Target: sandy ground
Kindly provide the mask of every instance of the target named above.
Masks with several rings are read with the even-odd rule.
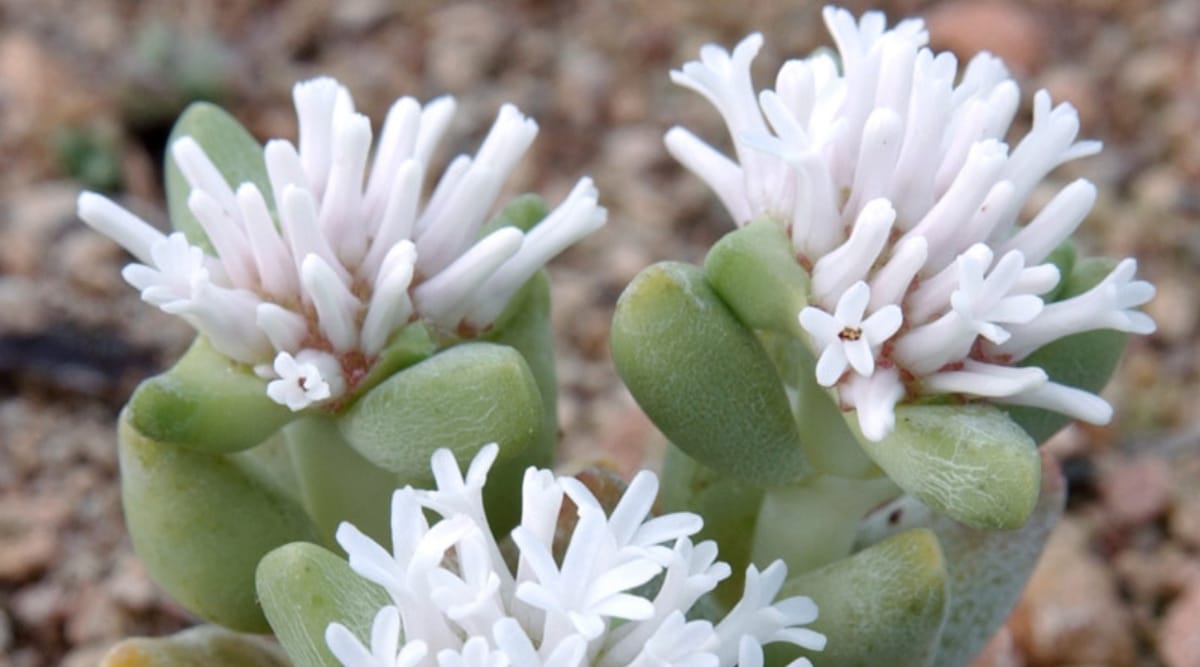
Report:
[[[671,85],[666,75],[711,40],[730,45],[752,30],[765,32],[767,46],[755,69],[763,86],[783,59],[829,43],[814,3],[655,0],[440,3],[425,1],[266,2],[168,3],[103,0],[0,1],[0,505],[0,667],[90,666],[121,636],[166,633],[192,621],[149,583],[124,534],[117,482],[113,418],[138,380],[170,364],[191,338],[188,328],[144,305],[118,277],[125,255],[74,219],[74,198],[81,187],[108,188],[150,219],[165,223],[158,164],[170,124],[191,96],[215,96],[258,137],[295,136],[289,95],[291,83],[323,72],[350,86],[360,107],[378,121],[395,96],[454,94],[460,103],[451,149],[473,149],[501,102],[511,101],[540,122],[541,136],[510,185],[558,200],[582,173],[594,176],[611,217],[607,228],[565,254],[551,265],[565,455],[572,462],[601,456],[629,469],[660,439],[615,377],[607,352],[608,320],[620,290],[644,266],[661,259],[697,261],[731,223],[705,187],[666,156],[660,137],[677,122],[722,142],[719,117],[695,95]],[[989,2],[896,0],[879,4],[892,18],[918,12],[928,19],[934,45],[967,56],[984,47],[1005,56],[1024,84],[1024,124],[1033,90],[1042,86],[1079,107],[1084,135],[1105,141],[1104,154],[1062,167],[1034,197],[1043,202],[1065,182],[1083,175],[1098,183],[1101,199],[1081,232],[1080,243],[1095,254],[1135,255],[1160,294],[1150,307],[1160,332],[1132,343],[1118,378],[1106,392],[1119,411],[1107,428],[1069,428],[1050,445],[1063,461],[1073,490],[1070,512],[1012,620],[991,646],[988,665],[1200,665],[1200,469],[1196,341],[1200,239],[1200,3],[1195,0],[1000,0]]]

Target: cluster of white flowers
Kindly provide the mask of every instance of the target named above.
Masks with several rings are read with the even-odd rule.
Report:
[[[401,98],[390,108],[368,170],[372,133],[369,118],[356,112],[349,92],[334,79],[320,78],[295,85],[293,93],[299,124],[299,148],[283,138],[268,141],[263,151],[271,191],[265,194],[253,183],[230,184],[194,138],[183,136],[169,150],[191,188],[188,204],[216,253],[212,257],[177,232],[168,236],[97,193],[82,193],[78,202],[79,217],[126,248],[141,263],[128,265],[122,275],[152,304],[189,322],[227,357],[252,366],[269,383],[270,398],[295,410],[345,395],[362,378],[395,332],[418,317],[445,331],[469,335],[491,325],[523,283],[560,251],[602,225],[606,216],[590,179],[581,179],[563,202],[528,233],[507,226],[477,239],[503,185],[537,134],[537,124],[510,105],[504,106],[474,159],[464,154],[451,161],[422,208],[422,192],[433,153],[454,114],[455,101],[445,96],[423,106],[411,97]]]
[[[510,536],[519,553],[514,569],[507,563],[488,526],[480,494],[499,449],[493,444],[482,447],[463,476],[450,450],[438,450],[431,459],[437,491],[398,490],[392,498],[391,553],[345,522],[335,534],[356,573],[386,589],[394,602],[376,615],[369,640],[364,644],[342,625],[333,622],[326,631],[326,644],[345,667],[477,666],[482,667],[718,667],[723,666],[762,667],[764,642],[787,642],[812,650],[823,650],[826,637],[804,626],[817,618],[817,606],[805,596],[774,601],[787,575],[781,560],[762,571],[749,567],[742,599],[721,621],[689,620],[686,613],[732,571],[717,559],[717,546],[711,540],[694,545],[689,538],[702,527],[701,517],[687,512],[648,518],[657,493],[657,477],[644,471],[633,480],[610,515],[582,482],[529,467],[524,476],[521,520]],[[575,505],[576,521],[561,555],[555,545],[565,498]],[[442,519],[430,527],[424,510],[439,514]],[[793,660],[792,667],[812,666],[806,658]]]
[[[672,128],[664,138],[671,154],[707,182],[740,225],[765,217],[785,223],[798,261],[812,273],[810,304],[798,316],[818,355],[818,383],[834,388],[843,407],[856,409],[863,434],[877,441],[893,430],[895,403],[920,395],[945,394],[1047,408],[1092,423],[1106,423],[1112,407],[1091,393],[1051,381],[1041,368],[1012,366],[1046,343],[1079,332],[1105,328],[1138,333],[1153,332],[1154,322],[1136,309],[1155,295],[1151,284],[1133,279],[1137,263],[1126,258],[1107,278],[1086,293],[1047,305],[1043,299],[1063,278],[1047,256],[1071,235],[1094,204],[1096,190],[1086,179],[1070,183],[1025,224],[1017,223],[1034,187],[1058,164],[1099,151],[1099,142],[1077,141],[1078,115],[1068,103],[1053,106],[1046,90],[1035,94],[1032,130],[1011,149],[1003,141],[1018,108],[1019,89],[999,59],[985,52],[973,58],[956,84],[957,62],[952,54],[931,52],[922,20],[908,19],[887,31],[883,14],[868,12],[857,23],[849,12],[827,6],[823,15],[840,54],[841,68],[827,53],[785,63],[778,73],[774,90],[754,91],[749,68],[763,41],[757,33],[746,38],[730,53],[713,44],[702,48],[700,59],[671,74],[674,81],[705,96],[722,115],[734,143],[736,163],[681,127]]]

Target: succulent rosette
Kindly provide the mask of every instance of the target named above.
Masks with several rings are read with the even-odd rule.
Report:
[[[267,550],[299,538],[331,542],[336,524],[350,519],[379,536],[387,529],[386,498],[396,486],[428,482],[427,460],[435,447],[448,446],[468,461],[482,441],[497,440],[502,454],[489,492],[502,497],[518,487],[525,465],[550,463],[556,436],[555,386],[544,263],[606,221],[594,185],[585,177],[550,211],[535,194],[518,197],[502,208],[497,203],[505,182],[536,136],[537,125],[509,104],[502,107],[476,155],[460,155],[434,174],[435,151],[454,114],[455,102],[446,96],[423,105],[409,96],[394,102],[374,143],[370,119],[355,110],[350,93],[333,79],[319,78],[294,86],[299,140],[274,139],[261,146],[234,120],[214,105],[195,104],[182,115],[168,143],[167,190],[173,233],[164,233],[98,193],[79,196],[79,216],[134,255],[122,274],[146,301],[194,326],[197,340],[175,367],[139,386],[121,417],[124,502],[135,544],[157,579],[188,608],[202,616],[239,629],[266,628],[253,594],[253,568]],[[494,518],[500,526],[515,524],[514,509],[497,504]],[[195,526],[230,527],[209,534]]]
[[[1099,152],[1100,143],[1078,139],[1079,117],[1069,103],[1053,104],[1046,90],[1034,94],[1032,125],[1024,136],[1010,136],[1022,96],[1001,60],[983,52],[960,70],[953,54],[932,52],[923,22],[912,18],[889,28],[881,12],[858,18],[831,6],[823,14],[837,50],[785,62],[770,89],[755,91],[750,67],[764,40],[754,33],[729,50],[710,44],[670,77],[717,108],[732,140],[732,156],[723,153],[687,129],[674,126],[664,136],[668,151],[709,186],[738,226],[713,246],[701,267],[664,261],[637,276],[618,302],[612,330],[613,361],[636,399],[673,445],[663,474],[670,508],[690,508],[706,516],[705,535],[725,544],[750,531],[749,543],[732,565],[782,558],[800,578],[845,567],[870,550],[860,531],[889,503],[900,503],[895,526],[912,528],[905,516],[918,514],[927,528],[944,520],[973,533],[980,544],[995,530],[1017,531],[1036,555],[1052,506],[1038,500],[1057,484],[1057,472],[1044,473],[1036,446],[1072,418],[1100,425],[1112,419],[1112,407],[1098,395],[1119,359],[1127,335],[1151,333],[1155,323],[1138,309],[1155,295],[1151,284],[1135,279],[1136,261],[1080,258],[1069,239],[1094,204],[1097,188],[1084,178],[1067,184],[1038,209],[1031,206],[1032,191],[1060,164]],[[980,647],[955,625],[981,605],[1001,611],[982,626],[999,622],[1014,602],[1032,559],[985,582],[953,581],[958,571],[979,565],[978,547],[935,529],[944,571],[927,582],[947,595],[920,636],[930,649],[903,662],[860,643],[863,654],[825,654],[833,663],[958,665]],[[874,624],[865,634],[895,638],[898,630]],[[887,594],[856,586],[856,594],[875,599]],[[824,618],[838,614],[816,593]]]

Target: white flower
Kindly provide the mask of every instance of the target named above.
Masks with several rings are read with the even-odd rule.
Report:
[[[407,642],[401,649],[399,645],[400,633],[400,620],[399,611],[393,606],[385,606],[377,613],[372,624],[370,646],[369,650],[358,640],[348,628],[336,622],[328,626],[325,635],[326,643],[330,650],[340,662],[365,667],[417,667],[428,652],[426,645],[419,640]]]
[[[735,162],[684,128],[674,127],[664,137],[669,152],[709,184],[739,226],[766,217],[786,226],[798,262],[811,270],[811,295],[799,317],[819,358],[816,373],[819,384],[833,387],[841,404],[856,409],[863,434],[877,441],[893,430],[895,405],[906,398],[941,393],[1042,407],[1101,424],[1111,418],[1111,407],[1089,392],[1050,382],[1042,369],[1010,367],[1045,344],[1074,333],[1101,328],[1148,334],[1154,322],[1136,309],[1154,296],[1153,286],[1133,279],[1134,263],[1129,259],[1087,294],[1049,304],[1042,300],[1063,278],[1046,257],[1072,234],[1095,202],[1095,186],[1082,179],[1069,184],[1025,224],[1019,220],[1034,187],[1060,163],[1099,152],[1099,142],[1078,140],[1079,118],[1071,104],[1053,105],[1045,90],[1034,94],[1032,129],[1011,148],[1004,141],[1018,107],[1020,93],[1000,59],[985,53],[973,58],[959,77],[955,56],[926,49],[928,35],[921,20],[909,19],[888,30],[882,13],[868,12],[857,21],[845,10],[827,7],[823,15],[839,52],[841,67],[825,53],[784,63],[771,89],[755,93],[749,70],[763,37],[750,34],[729,53],[714,44],[703,47],[699,61],[685,64],[671,79],[705,96],[722,114],[734,143]]]
[[[265,192],[253,183],[229,183],[194,138],[183,136],[170,146],[171,154],[191,188],[187,203],[215,252],[210,257],[178,233],[168,236],[98,194],[83,192],[78,204],[80,218],[127,249],[141,263],[128,266],[122,273],[147,301],[187,320],[229,359],[266,370],[268,379],[293,383],[296,369],[285,360],[286,377],[276,370],[280,359],[298,359],[306,352],[331,353],[339,370],[320,369],[330,392],[300,385],[301,393],[274,383],[271,397],[295,410],[333,400],[353,391],[395,332],[418,318],[452,336],[471,336],[491,326],[519,288],[553,256],[603,224],[606,216],[590,179],[581,179],[564,201],[526,234],[510,226],[477,238],[508,176],[533,141],[538,127],[511,105],[503,106],[477,154],[453,159],[422,206],[421,195],[433,153],[455,110],[453,99],[441,97],[423,106],[411,98],[398,99],[386,116],[371,162],[372,136],[370,120],[355,111],[349,92],[333,79],[321,78],[297,84],[293,92],[299,123],[299,147],[283,139],[268,140],[263,151],[270,188]]]
[[[649,517],[659,484],[649,471],[635,477],[611,513],[606,513],[597,498],[578,479],[554,477],[548,470],[527,469],[524,477],[521,522],[511,535],[518,554],[515,573],[506,562],[483,513],[481,490],[499,449],[493,443],[479,450],[464,478],[448,449],[433,454],[436,491],[397,490],[392,501],[392,549],[391,553],[345,522],[335,534],[356,573],[386,589],[394,602],[379,613],[373,626],[370,652],[336,622],[327,630],[327,642],[344,667],[377,667],[392,659],[405,666],[640,667],[730,667],[765,643],[780,641],[818,652],[824,647],[825,636],[803,627],[818,618],[815,604],[804,596],[775,600],[787,573],[781,560],[762,572],[750,567],[744,597],[717,626],[707,620],[687,620],[685,614],[731,572],[729,566],[716,560],[715,542],[692,543],[689,537],[701,529],[701,518],[688,512]],[[554,539],[566,497],[575,505],[576,521],[560,557]],[[430,526],[426,510],[442,517]]]
[[[901,311],[897,305],[888,305],[864,319],[871,292],[865,282],[858,281],[842,294],[833,315],[815,307],[805,307],[799,314],[800,323],[812,336],[821,352],[816,369],[817,380],[824,387],[834,386],[849,365],[859,375],[870,377],[875,369],[875,356],[882,344],[901,327]]]
[[[334,357],[326,353],[310,350],[303,350],[296,358],[286,352],[280,352],[275,359],[272,369],[277,378],[269,383],[267,389],[268,396],[278,403],[285,405],[294,411],[302,410],[312,404],[327,399],[332,395],[331,382],[337,387],[340,383],[340,370]]]

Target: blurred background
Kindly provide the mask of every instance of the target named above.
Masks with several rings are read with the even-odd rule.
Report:
[[[110,193],[154,223],[164,225],[160,159],[171,123],[190,99],[211,99],[225,106],[259,138],[296,136],[289,90],[295,81],[323,73],[336,76],[351,89],[359,108],[378,122],[395,97],[455,95],[461,108],[441,158],[475,149],[501,102],[512,101],[541,124],[540,137],[510,183],[511,191],[539,191],[555,204],[581,174],[593,175],[609,212],[609,226],[551,264],[561,393],[559,410],[565,464],[604,459],[628,471],[661,449],[661,438],[625,392],[610,366],[607,327],[616,298],[639,269],[662,259],[697,261],[732,224],[708,189],[668,158],[660,138],[671,124],[682,124],[727,147],[719,116],[699,96],[669,84],[668,74],[710,41],[730,46],[750,31],[764,31],[767,45],[755,64],[756,83],[766,88],[781,61],[829,44],[817,2],[638,0],[459,2],[347,0],[340,2],[135,2],[131,0],[0,0],[0,667],[92,666],[120,636],[168,633],[193,622],[149,582],[124,533],[117,481],[114,419],[137,380],[168,366],[192,338],[188,327],[142,303],[118,275],[128,256],[74,218],[75,199],[81,187]],[[1102,139],[1105,152],[1058,169],[1033,199],[1044,203],[1062,184],[1083,175],[1098,183],[1101,198],[1077,238],[1089,253],[1139,257],[1141,275],[1157,283],[1159,294],[1148,307],[1160,329],[1154,337],[1133,341],[1107,396],[1119,409],[1113,425],[1069,428],[1048,444],[1062,461],[1071,485],[1070,509],[1015,614],[978,664],[1020,666],[1200,666],[1200,441],[1197,328],[1200,303],[1200,4],[1197,0],[896,0],[846,3],[856,13],[872,8],[926,18],[934,47],[967,58],[982,48],[1001,54],[1023,86],[1022,133],[1033,91],[1042,86],[1079,108],[1084,137]]]

